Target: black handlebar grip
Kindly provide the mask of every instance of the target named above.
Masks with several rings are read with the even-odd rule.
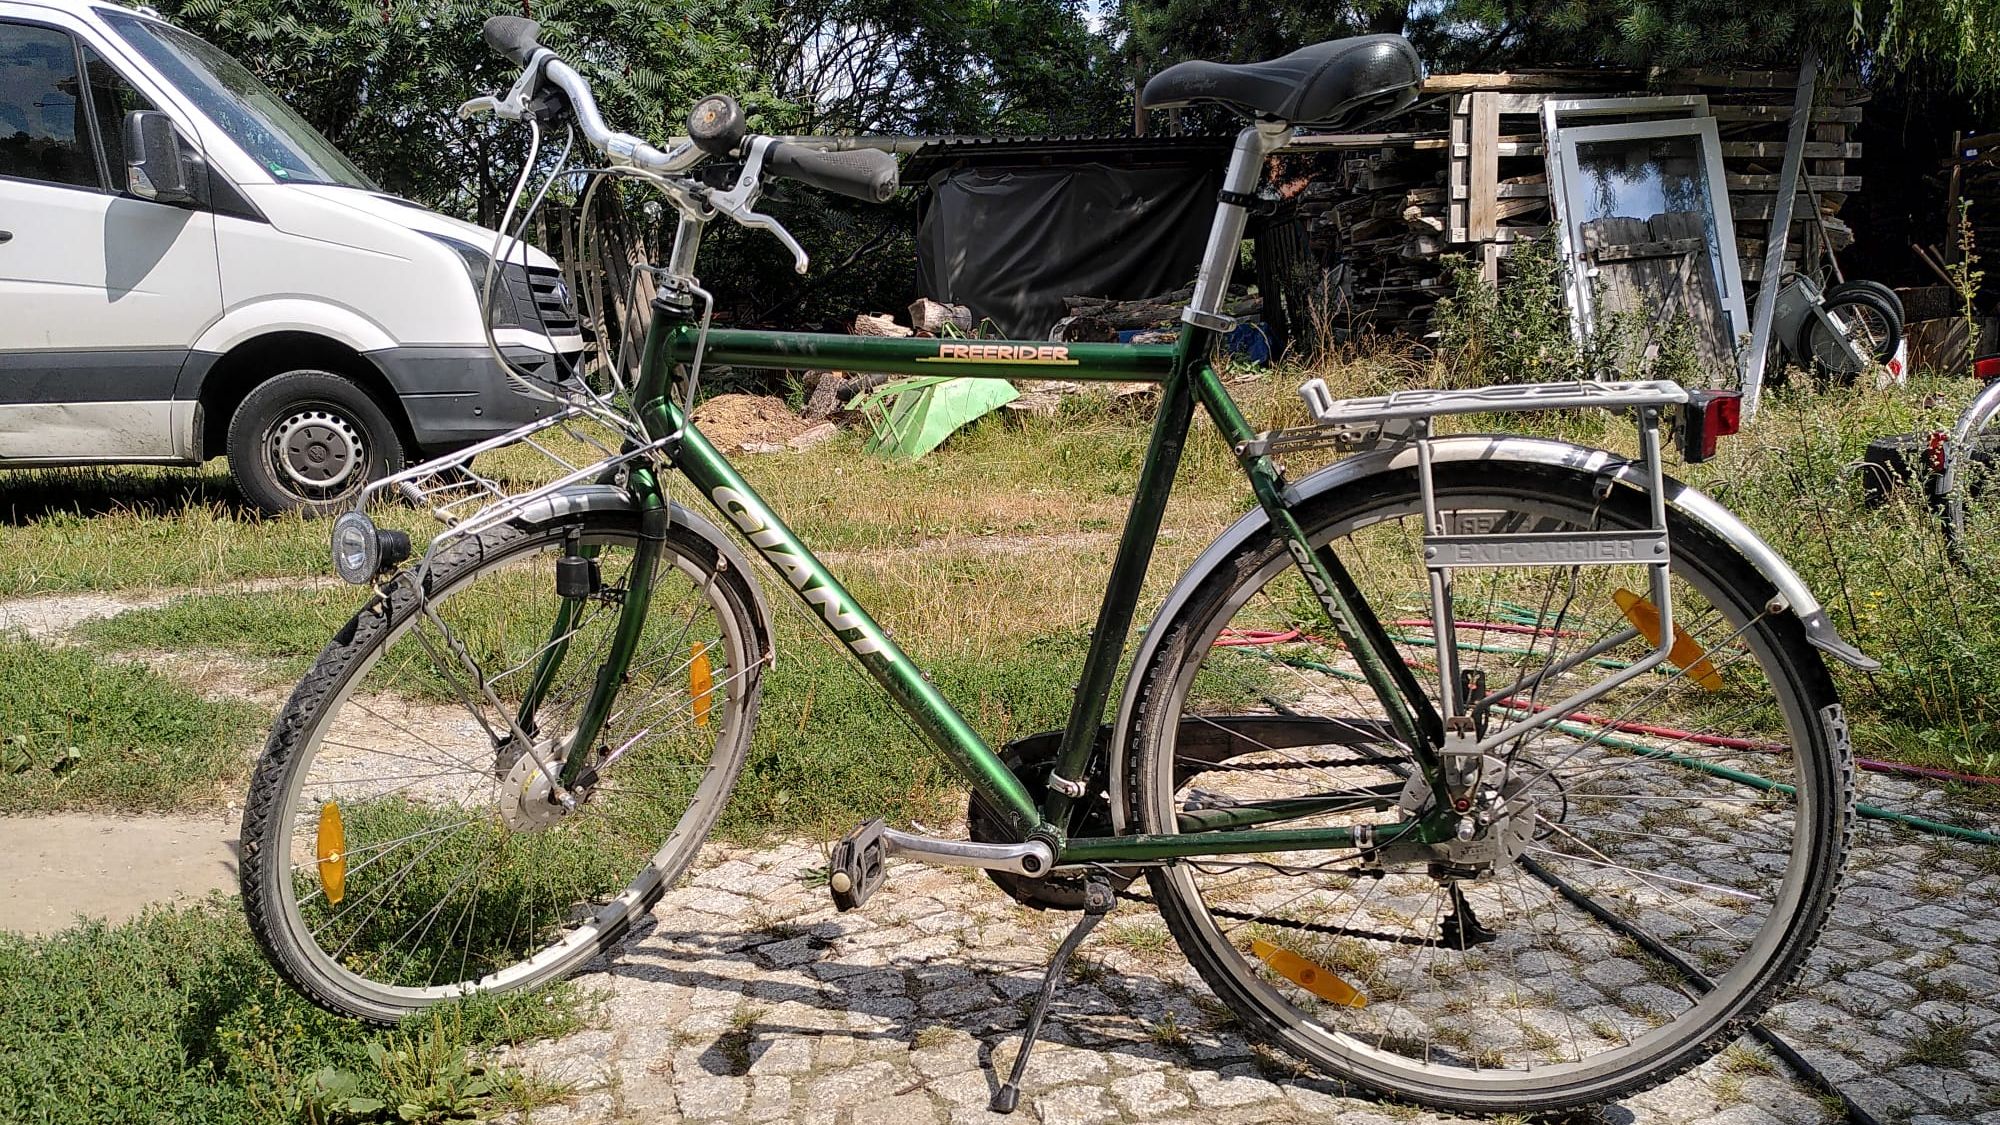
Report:
[[[776,175],[800,181],[809,185],[869,202],[886,202],[898,189],[898,165],[892,154],[876,149],[859,149],[834,152],[822,151],[793,144],[778,143],[770,146],[765,156],[765,167]]]
[[[688,115],[687,126],[689,137],[703,152],[717,156],[728,155],[737,149],[746,134],[746,118],[740,106],[732,97],[719,94],[707,97],[696,103]]]
[[[483,25],[481,34],[483,42],[492,50],[518,65],[525,66],[539,46],[538,39],[540,24],[536,21],[517,16],[497,15],[488,19]]]

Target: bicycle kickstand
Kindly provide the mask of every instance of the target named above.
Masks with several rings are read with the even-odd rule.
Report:
[[[995,1093],[990,1104],[991,1111],[1001,1114],[1011,1114],[1019,1103],[1020,1084],[1032,1050],[1071,956],[1115,905],[1115,895],[1109,880],[1098,872],[1087,876],[1084,914],[1060,945],[1046,971],[1037,1001],[1025,1025],[1022,1042],[1007,1080]]]

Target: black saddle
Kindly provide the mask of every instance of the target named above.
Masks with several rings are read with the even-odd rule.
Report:
[[[1323,42],[1265,62],[1235,65],[1205,61],[1185,61],[1160,72],[1147,83],[1140,98],[1145,109],[1173,108],[1198,103],[1220,104],[1246,116],[1295,124],[1339,128],[1400,109],[1414,101],[1424,73],[1411,43],[1400,35],[1378,34]]]

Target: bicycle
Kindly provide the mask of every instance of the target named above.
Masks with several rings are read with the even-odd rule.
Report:
[[[536,986],[607,952],[687,868],[743,766],[775,633],[749,554],[759,555],[969,783],[968,839],[945,839],[867,822],[834,848],[827,882],[839,910],[861,908],[886,883],[892,858],[979,868],[1021,903],[1082,914],[1052,958],[996,1109],[1010,1111],[1069,956],[1120,900],[1154,903],[1193,968],[1250,1033],[1359,1086],[1456,1110],[1548,1110],[1599,1102],[1660,1082],[1721,1049],[1797,975],[1830,907],[1848,839],[1852,755],[1825,655],[1865,669],[1798,576],[1731,513],[1664,474],[1663,428],[1696,460],[1734,427],[1733,397],[1660,381],[1405,392],[1337,402],[1319,379],[1302,386],[1312,425],[1256,432],[1210,364],[1226,320],[1219,311],[1266,158],[1301,122],[1339,129],[1411,101],[1423,75],[1412,49],[1394,35],[1332,41],[1263,65],[1181,64],[1148,83],[1147,105],[1221,104],[1243,116],[1194,294],[1174,345],[873,338],[719,329],[692,267],[704,225],[721,216],[798,244],[755,205],[768,176],[879,200],[895,189],[893,158],[750,134],[729,98],[704,99],[670,149],[607,129],[584,78],[538,42],[533,22],[496,16],[484,38],[523,70],[510,92],[466,104],[532,126],[531,153],[507,212],[522,198],[543,120],[570,119],[609,168],[657,188],[679,217],[635,380],[604,390],[519,379],[562,407],[547,420],[380,482],[332,530],[335,570],[374,592],[300,683],[270,734],[245,811],[241,880],[250,925],[285,979],[325,1008],[380,1023],[462,995]],[[702,365],[1154,382],[1159,404],[1066,729],[991,749],[884,629],[687,418]],[[1180,456],[1198,405],[1234,451],[1257,503],[1183,574],[1139,640],[1114,710],[1112,690]],[[1533,437],[1437,433],[1450,416],[1569,409],[1623,410],[1636,425],[1638,458]],[[409,535],[376,524],[367,501],[401,494],[445,523],[414,566]],[[527,489],[473,463],[484,455],[554,458],[556,479]],[[669,473],[684,479],[753,550],[665,493]],[[1345,457],[1293,481],[1280,458],[1330,447]],[[708,157],[741,162],[708,182],[689,174]]]

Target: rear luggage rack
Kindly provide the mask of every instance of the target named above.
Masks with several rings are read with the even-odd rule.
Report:
[[[1670,550],[1660,427],[1664,412],[1684,409],[1694,396],[1671,381],[1581,382],[1512,385],[1454,390],[1419,389],[1345,400],[1335,400],[1322,379],[1311,379],[1298,390],[1316,424],[1262,434],[1240,448],[1243,456],[1258,456],[1290,449],[1336,447],[1355,453],[1387,443],[1412,447],[1424,520],[1423,555],[1430,583],[1430,615],[1443,636],[1453,636],[1453,584],[1457,570],[1489,568],[1570,568],[1615,565],[1644,567],[1648,578],[1651,653],[1546,709],[1518,719],[1489,734],[1466,736],[1446,753],[1484,755],[1571,712],[1668,662],[1675,634],[1669,570]],[[1582,527],[1540,531],[1470,526],[1463,510],[1442,511],[1434,483],[1433,420],[1439,416],[1587,408],[1623,411],[1635,419],[1641,453],[1635,463],[1647,498],[1648,527]],[[1460,699],[1460,673],[1455,646],[1437,646],[1441,713],[1463,717],[1469,701]],[[1636,625],[1530,677],[1539,683],[1615,646],[1647,634]],[[1526,680],[1491,694],[1501,699],[1529,685]]]
[[[1316,424],[1267,432],[1242,446],[1241,454],[1255,456],[1311,448],[1334,448],[1352,453],[1413,439],[1417,421],[1445,415],[1596,408],[1619,410],[1684,406],[1691,399],[1690,391],[1671,381],[1579,382],[1510,385],[1454,390],[1412,389],[1386,395],[1336,400],[1321,378],[1303,383],[1298,392]]]

